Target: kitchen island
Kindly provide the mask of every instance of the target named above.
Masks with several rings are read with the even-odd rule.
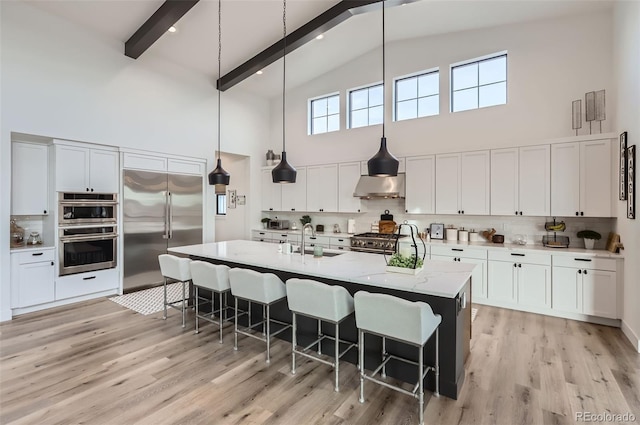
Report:
[[[442,323],[440,327],[440,394],[456,399],[464,381],[464,361],[469,352],[471,332],[471,310],[470,306],[471,274],[475,266],[471,264],[426,260],[423,271],[416,275],[387,272],[383,255],[375,254],[325,250],[326,257],[316,258],[309,254],[303,255],[278,253],[278,245],[253,241],[238,240],[169,248],[170,253],[188,256],[195,259],[276,274],[284,281],[293,277],[314,279],[325,283],[343,286],[352,294],[360,290],[389,294],[413,301],[423,301],[429,303],[435,313],[442,315]],[[415,384],[416,367],[400,363],[387,366],[387,375]],[[381,340],[371,336],[371,341],[367,338],[365,364],[368,370],[374,369],[380,361]],[[299,320],[299,344],[303,345],[315,339],[316,325],[315,320]],[[389,352],[417,359],[417,352],[414,347],[388,341],[386,346]],[[341,323],[340,335],[346,340],[357,341],[357,331],[354,318]],[[272,307],[272,318],[291,323],[291,316],[284,302]],[[435,341],[431,340],[425,347],[425,361],[433,363],[435,357]],[[357,352],[352,350],[343,358],[353,363],[357,363]],[[433,375],[429,374],[426,382],[427,388],[434,389]],[[322,349],[330,353],[332,343],[328,341]],[[261,309],[252,310],[256,321],[261,314]],[[290,340],[290,332],[284,332],[278,336]],[[323,332],[333,335],[329,325]]]

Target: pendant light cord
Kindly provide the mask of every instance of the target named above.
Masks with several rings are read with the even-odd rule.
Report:
[[[221,37],[221,0],[218,0],[218,82],[220,82],[221,74],[221,52],[222,48]],[[221,112],[220,108],[221,104],[221,100],[220,87],[218,86],[218,134],[218,161],[220,158],[221,134]]]
[[[382,137],[385,138],[385,106],[384,108],[385,100],[385,85],[386,87],[385,80],[385,0],[382,0],[381,5],[382,3],[382,64],[383,92],[383,106],[382,129]]]
[[[284,44],[283,53],[283,90],[282,113],[283,137],[283,152],[287,151],[286,150],[285,123],[285,104],[286,80],[286,49],[287,45],[286,36],[287,32],[286,27],[286,0],[283,0],[283,40]]]

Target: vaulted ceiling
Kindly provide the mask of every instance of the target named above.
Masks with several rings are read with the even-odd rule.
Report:
[[[587,0],[421,0],[416,2],[387,9],[386,38],[391,41],[569,15],[592,12],[609,9],[614,0],[591,1]],[[327,32],[322,40],[313,40],[287,56],[287,87],[296,87],[381,45],[381,22],[380,11],[354,16]],[[277,0],[222,0],[222,75],[232,70],[282,38],[282,2]],[[214,83],[217,77],[218,13],[216,0],[200,0],[175,25],[178,31],[162,35],[138,60],[144,60],[145,55],[151,55],[174,63],[206,76]],[[124,44],[147,19],[163,4],[165,0],[128,0],[124,1],[104,0],[23,0],[73,23],[83,26],[100,37],[120,42]],[[287,0],[287,29],[290,33],[338,3],[340,0]],[[253,75],[236,86],[266,97],[278,95],[282,89],[282,64],[278,61],[264,69],[263,75]]]

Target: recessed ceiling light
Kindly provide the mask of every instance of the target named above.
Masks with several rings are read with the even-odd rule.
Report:
[[[319,40],[323,39],[325,37],[323,36],[325,35],[321,34],[317,36],[316,39]]]
[[[178,30],[173,26],[171,26],[168,30],[168,32],[174,33]]]
[[[264,73],[262,72],[264,71],[260,70],[256,72],[257,75],[261,75]]]

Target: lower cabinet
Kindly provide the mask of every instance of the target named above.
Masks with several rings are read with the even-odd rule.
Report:
[[[92,272],[82,273],[60,277],[56,280],[55,291],[55,299],[58,300],[86,295],[109,290],[116,289],[119,287],[119,276],[117,268]]]
[[[583,314],[614,319],[618,318],[617,303],[617,276],[615,271],[584,268],[553,266],[553,309],[558,311]]]
[[[35,251],[21,252],[11,252],[11,308],[23,308],[54,301],[55,297],[55,273],[54,248],[49,248]]]
[[[472,291],[471,289],[472,302],[480,301],[487,298],[487,249],[452,248],[443,246],[431,246],[431,260],[452,261],[475,264],[479,266],[474,269],[472,276]]]
[[[535,308],[551,308],[552,295],[551,268],[551,256],[546,254],[515,252],[500,252],[490,251],[488,265],[488,299],[497,302],[503,302],[508,305]]]

